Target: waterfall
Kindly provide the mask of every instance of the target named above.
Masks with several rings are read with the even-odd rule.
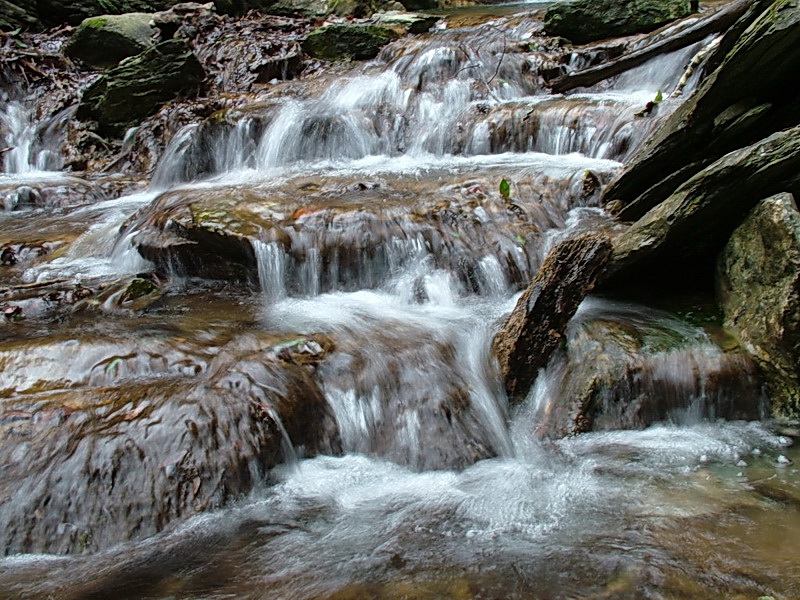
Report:
[[[53,171],[61,168],[60,148],[62,131],[66,123],[72,117],[73,109],[67,109],[41,122],[37,122],[32,110],[19,101],[9,101],[0,110],[0,150],[4,150],[3,155],[3,171],[8,174],[23,174],[41,171]]]

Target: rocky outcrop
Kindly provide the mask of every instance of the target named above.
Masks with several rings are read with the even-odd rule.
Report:
[[[400,37],[393,29],[375,25],[359,25],[345,24],[323,27],[311,32],[303,44],[303,50],[310,56],[321,59],[334,61],[341,60],[363,60],[374,58],[383,46]]]
[[[800,126],[775,134],[756,144],[730,153],[695,175],[675,191],[671,196],[651,210],[615,239],[613,255],[606,278],[622,284],[646,273],[657,273],[660,279],[690,278],[690,274],[710,265],[734,229],[749,211],[764,195],[788,189],[800,189]]]
[[[777,415],[800,418],[800,215],[791,194],[782,193],[761,201],[734,232],[719,259],[717,284],[719,303],[724,313],[726,326],[737,333],[745,347],[758,363],[764,374],[774,411]]]
[[[692,12],[690,0],[570,0],[550,5],[545,16],[545,29],[548,35],[564,37],[576,44],[583,44],[602,39],[649,32],[675,19],[687,16]]]
[[[518,301],[516,306],[495,338],[493,344],[509,399],[518,402],[523,400],[538,374],[538,370],[545,366],[551,354],[561,344],[567,324],[585,297],[593,288],[611,253],[611,245],[608,239],[602,235],[590,234],[578,238],[568,239],[551,250],[535,277]]]
[[[711,163],[735,149],[750,145],[774,132],[797,124],[800,111],[800,83],[794,75],[800,71],[800,0],[777,0],[740,36],[722,63],[703,83],[648,139],[627,167],[604,191],[603,199],[606,204],[616,201],[625,207],[618,213],[622,220],[635,220],[673,193],[678,187]]]
[[[203,68],[187,43],[181,40],[169,40],[155,46],[109,71],[88,88],[82,96],[77,115],[82,119],[90,119],[96,121],[101,132],[117,136],[124,132],[126,128],[138,125],[142,119],[156,112],[161,105],[178,97],[195,93],[201,84],[205,74]]]
[[[131,13],[122,15],[105,15],[84,20],[64,47],[64,52],[71,58],[81,60],[93,68],[104,68],[114,66],[124,58],[139,54],[155,44],[153,37],[158,31],[150,24],[154,16],[144,13]]]

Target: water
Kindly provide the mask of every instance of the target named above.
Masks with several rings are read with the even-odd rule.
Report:
[[[491,349],[492,337],[550,248],[569,235],[617,227],[597,206],[598,191],[678,101],[667,100],[653,117],[634,116],[658,90],[673,87],[695,48],[659,59],[611,83],[560,98],[544,94],[535,73],[542,56],[526,51],[539,26],[526,15],[473,28],[441,31],[392,43],[376,60],[333,78],[301,81],[227,115],[177,133],[158,167],[149,191],[115,200],[4,214],[0,243],[16,252],[17,264],[2,267],[4,283],[20,286],[60,280],[66,294],[77,280],[97,291],[95,298],[64,306],[25,287],[5,292],[4,302],[23,307],[27,319],[3,322],[0,335],[0,534],[6,556],[0,563],[0,597],[86,599],[600,598],[793,597],[800,595],[799,451],[757,419],[764,409],[758,380],[745,356],[719,348],[714,332],[648,307],[589,297],[569,326],[566,347],[556,352],[522,405],[509,406]],[[13,177],[57,164],[38,163],[36,144],[57,144],[57,136],[37,138],[15,103],[3,107],[5,144],[13,145]],[[129,278],[139,274],[165,282],[167,294],[142,312],[114,305]],[[498,192],[502,178],[511,185],[508,198]]]

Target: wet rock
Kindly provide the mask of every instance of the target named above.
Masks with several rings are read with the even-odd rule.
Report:
[[[720,65],[682,105],[677,108],[647,140],[624,170],[603,192],[604,203],[619,199],[626,207],[618,213],[622,220],[637,220],[702,169],[729,152],[750,145],[772,133],[798,124],[800,84],[793,76],[800,68],[800,2],[796,0],[780,0],[769,4],[769,8],[741,35]],[[763,73],[760,77],[753,78],[752,73]],[[770,192],[760,194],[756,201]]]
[[[114,66],[123,59],[140,53],[155,44],[153,37],[157,30],[151,25],[152,15],[144,13],[130,13],[122,15],[105,15],[84,20],[64,46],[64,52],[71,58],[81,60],[93,68],[104,68]]]
[[[60,178],[47,178],[37,181],[32,179],[28,181],[16,182],[12,180],[4,183],[0,183],[0,202],[6,211],[48,207],[48,208],[74,206],[82,204],[90,204],[108,198],[102,189],[93,183],[77,177],[66,177]]]
[[[590,301],[569,325],[565,350],[551,361],[545,405],[537,417],[537,435],[554,439],[583,432],[634,429],[642,429],[662,420],[690,425],[702,419],[757,419],[761,417],[761,381],[754,363],[741,349],[721,351],[702,332],[666,314],[646,311],[639,307]]]
[[[224,506],[257,486],[270,468],[293,453],[281,428],[289,432],[292,444],[304,446],[306,454],[337,452],[336,430],[321,393],[312,380],[309,366],[294,365],[279,358],[271,346],[252,339],[228,345],[207,369],[183,377],[163,376],[153,381],[125,378],[123,364],[131,356],[112,357],[106,364],[108,386],[74,392],[60,389],[39,400],[31,397],[6,399],[0,412],[0,499],[0,544],[3,554],[25,552],[69,553],[92,552],[125,541],[145,538],[186,517]]]
[[[548,35],[564,37],[576,44],[581,44],[612,37],[618,37],[651,31],[673,20],[692,14],[691,2],[686,0],[571,0],[564,2],[557,2],[549,7],[545,16],[545,29]]]
[[[590,234],[564,241],[550,252],[533,280],[518,301],[516,306],[495,338],[493,344],[509,399],[516,402],[523,400],[538,374],[539,369],[545,366],[551,354],[561,344],[567,324],[585,297],[594,287],[597,277],[605,266],[611,253],[611,245],[608,239],[602,235]]]
[[[138,125],[142,119],[156,112],[161,105],[176,98],[193,94],[199,89],[205,75],[203,68],[189,46],[183,40],[169,40],[153,47],[110,70],[83,93],[78,111],[78,118],[97,120],[99,131],[113,135],[120,135],[126,128]]]
[[[688,180],[667,199],[651,210],[614,240],[614,252],[606,277],[610,285],[620,284],[647,273],[657,273],[662,281],[686,278],[688,274],[710,268],[731,233],[749,211],[764,195],[800,186],[800,126],[773,135],[758,143],[726,155]]]
[[[800,215],[791,194],[778,194],[759,203],[732,235],[719,258],[717,285],[719,300],[725,316],[725,325],[737,333],[745,347],[758,363],[764,373],[775,415],[793,418],[800,417]]]
[[[152,23],[159,31],[159,37],[161,41],[167,40],[173,38],[180,28],[184,25],[185,21],[208,20],[214,13],[214,4],[211,2],[204,4],[193,2],[185,2],[174,5],[168,10],[159,12],[152,15]]]
[[[275,80],[289,80],[293,79],[303,70],[304,64],[302,55],[298,48],[296,51],[291,51],[287,54],[279,56],[274,56],[264,60],[259,64],[253,65],[252,69],[257,73],[256,83],[266,83]]]
[[[399,11],[388,11],[386,12],[376,13],[372,16],[372,20],[377,24],[397,30],[400,34],[405,33],[419,34],[427,32],[435,25],[439,18],[435,16]]]
[[[383,46],[396,39],[398,35],[394,30],[376,25],[357,25],[346,24],[342,25],[332,25],[312,31],[303,44],[303,50],[311,57],[334,61],[351,59],[362,60],[374,58]]]

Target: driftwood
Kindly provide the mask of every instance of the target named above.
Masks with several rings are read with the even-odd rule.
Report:
[[[14,285],[0,288],[0,295],[4,295],[12,292],[43,288],[71,281],[66,278],[59,278],[50,280]]]
[[[736,0],[708,17],[702,19],[680,32],[603,64],[560,76],[549,82],[553,93],[562,93],[580,87],[587,87],[640,65],[656,55],[672,52],[701,41],[709,35],[722,31],[733,25],[747,10],[753,0]]]
[[[608,238],[601,234],[587,234],[580,237],[568,239],[551,250],[535,277],[518,301],[516,306],[493,341],[493,348],[501,370],[509,400],[516,403],[523,400],[537,376],[538,370],[546,365],[550,356],[561,344],[568,323],[587,294],[591,291],[610,258],[612,247]]]

